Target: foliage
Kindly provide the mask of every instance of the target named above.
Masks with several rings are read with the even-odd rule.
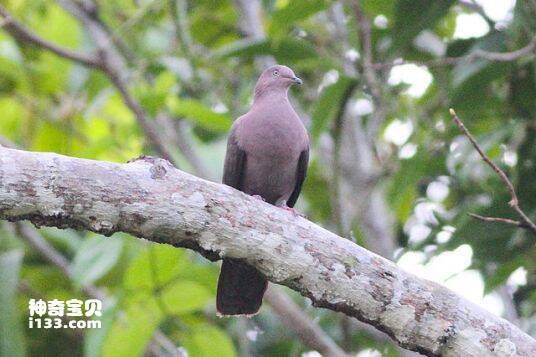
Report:
[[[501,181],[481,160],[450,120],[447,109],[453,106],[487,152],[514,180],[524,211],[536,220],[536,57],[532,54],[505,63],[483,58],[466,58],[482,51],[505,52],[523,48],[536,34],[534,3],[518,0],[510,21],[495,25],[484,36],[462,39],[453,37],[458,14],[474,12],[451,0],[363,0],[363,12],[372,22],[373,60],[383,65],[377,71],[387,115],[378,134],[370,137],[381,168],[376,187],[381,188],[394,222],[388,228],[396,233],[395,243],[406,251],[424,252],[428,258],[469,243],[473,253],[471,267],[483,275],[487,293],[503,286],[512,273],[521,267],[527,271],[527,283],[518,289],[514,303],[529,332],[536,332],[536,248],[531,233],[511,226],[481,222],[468,217],[469,212],[496,217],[517,218],[508,205],[509,197]],[[291,93],[305,115],[312,139],[312,163],[299,205],[312,219],[332,230],[337,226],[332,195],[336,175],[327,154],[336,117],[341,113],[341,102],[348,100],[346,111],[349,119],[369,123],[374,113],[354,114],[356,100],[374,103],[363,69],[363,55],[353,6],[343,5],[344,23],[335,23],[333,2],[325,0],[262,0],[264,38],[247,38],[235,0],[114,1],[97,1],[100,19],[106,24],[132,73],[127,85],[153,123],[163,113],[172,117],[171,126],[159,131],[162,138],[181,130],[212,178],[221,176],[225,137],[233,119],[248,110],[261,56],[270,56],[294,69],[305,82],[304,88]],[[269,308],[264,307],[260,316],[247,322],[215,319],[214,303],[218,268],[187,251],[140,241],[124,235],[108,238],[71,230],[41,229],[41,236],[69,260],[70,278],[23,241],[7,222],[0,229],[0,355],[59,355],[116,356],[144,354],[157,328],[194,356],[232,356],[247,350],[267,356],[298,355],[311,349],[289,332]],[[106,75],[21,41],[0,28],[0,136],[27,150],[48,151],[91,159],[124,162],[145,153],[157,155],[130,108]],[[107,293],[102,330],[86,330],[82,340],[68,330],[27,330],[27,303],[30,298],[86,299],[85,289],[94,284]],[[9,0],[2,3],[16,19],[44,39],[69,49],[89,54],[96,48],[84,26],[52,0]],[[407,83],[389,84],[391,62],[398,60],[430,63],[420,68],[431,73],[432,81],[422,96],[408,95]],[[339,345],[344,342],[339,316],[310,308],[302,297],[292,296]],[[363,332],[354,332],[347,347],[355,351],[368,347],[396,356],[394,347]],[[410,122],[413,130],[403,143],[390,142],[383,134],[397,121]],[[178,147],[170,145],[181,169],[196,171]],[[446,182],[449,195],[437,200],[430,192],[431,185]],[[367,228],[360,215],[351,228],[359,238]],[[416,240],[410,230],[416,224],[429,230],[424,238]],[[434,208],[424,221],[419,209],[425,204]],[[356,211],[361,211],[361,196],[350,196]],[[457,62],[433,64],[437,59],[465,57]],[[451,239],[439,240],[440,235],[451,231],[455,229]],[[180,14],[181,4],[186,4],[187,13]],[[445,52],[435,53],[438,44]]]

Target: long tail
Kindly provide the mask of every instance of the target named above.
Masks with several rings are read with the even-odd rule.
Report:
[[[234,315],[253,315],[257,313],[262,303],[262,299],[267,286],[267,280],[253,267],[243,262],[233,259],[224,259],[221,270],[218,283],[216,305],[218,314],[223,316]]]

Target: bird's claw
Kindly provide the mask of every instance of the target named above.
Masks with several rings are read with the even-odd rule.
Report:
[[[291,207],[289,207],[285,205],[286,206],[282,206],[281,208],[292,213],[295,217],[299,217],[306,218],[308,217],[302,213]]]
[[[253,195],[251,196],[264,202],[265,202],[265,200],[262,196],[258,195]]]

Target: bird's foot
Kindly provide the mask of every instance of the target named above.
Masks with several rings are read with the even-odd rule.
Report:
[[[258,195],[253,195],[251,196],[264,202],[265,202],[265,200],[262,196]]]
[[[291,207],[284,205],[285,206],[281,206],[281,208],[292,213],[295,217],[299,217],[306,218],[308,217],[304,214]]]

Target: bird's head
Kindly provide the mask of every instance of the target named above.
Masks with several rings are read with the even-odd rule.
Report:
[[[286,66],[280,65],[275,65],[270,67],[263,71],[257,82],[255,89],[255,94],[258,95],[265,92],[270,91],[286,91],[291,85],[295,84],[302,85],[302,80],[296,76],[292,69]]]

